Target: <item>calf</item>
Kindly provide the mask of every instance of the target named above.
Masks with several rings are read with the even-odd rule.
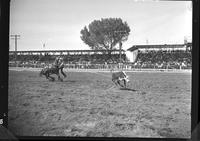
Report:
[[[124,71],[119,71],[121,72],[112,72],[112,80],[116,85],[120,85],[121,87],[125,87],[126,89],[126,83],[130,81],[129,80],[128,77]],[[120,81],[123,81],[124,82],[124,86],[120,84]]]

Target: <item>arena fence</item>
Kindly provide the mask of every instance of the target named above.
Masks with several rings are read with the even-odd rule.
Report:
[[[140,69],[192,69],[192,66],[188,65],[174,64],[168,65],[148,64],[140,64],[142,65],[136,64],[138,65],[132,64],[65,64],[65,68],[68,69],[103,69],[121,69],[125,70]],[[50,65],[52,64],[42,63],[26,63],[14,62],[10,62],[9,65],[9,67],[16,67],[33,68],[42,68],[47,65],[51,66]]]

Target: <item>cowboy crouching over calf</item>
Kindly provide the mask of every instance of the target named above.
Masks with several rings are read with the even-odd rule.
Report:
[[[112,80],[116,85],[120,85],[121,87],[125,87],[126,89],[126,85],[130,80],[129,81],[128,77],[124,71],[119,71],[121,72],[113,72],[112,75]],[[120,81],[124,81],[123,82],[124,85],[121,84]]]

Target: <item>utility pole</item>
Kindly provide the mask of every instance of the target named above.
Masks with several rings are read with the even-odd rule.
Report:
[[[45,43],[43,43],[43,48],[45,51]]]
[[[119,48],[120,50],[119,54],[120,52],[120,66],[121,64],[121,52],[122,46],[122,42],[120,40],[119,44]]]
[[[10,36],[14,38],[10,38],[15,40],[15,63],[17,59],[17,40],[19,39],[20,35],[12,35]]]
[[[146,40],[146,44],[147,46],[149,42],[147,38]]]

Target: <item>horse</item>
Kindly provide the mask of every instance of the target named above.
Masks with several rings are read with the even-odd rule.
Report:
[[[54,66],[50,67],[45,67],[41,70],[39,76],[40,74],[40,78],[43,74],[46,78],[47,79],[51,80],[49,81],[54,81],[55,79],[55,78],[49,75],[54,74],[56,74],[58,76],[58,80],[63,81],[63,80],[60,76],[59,72],[59,68]]]

